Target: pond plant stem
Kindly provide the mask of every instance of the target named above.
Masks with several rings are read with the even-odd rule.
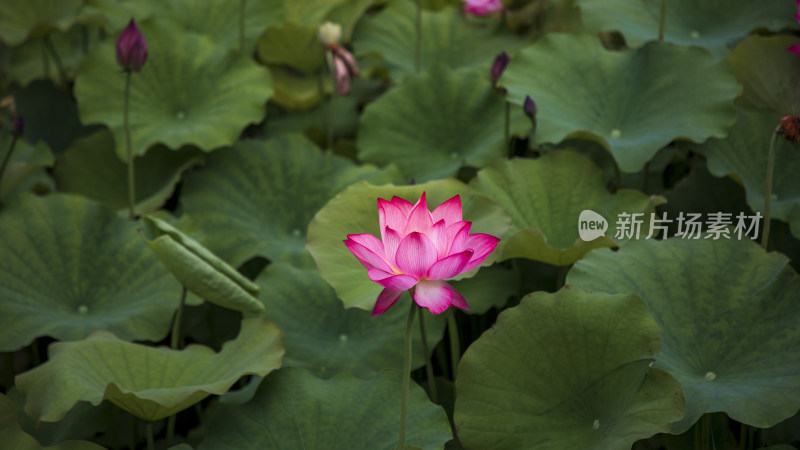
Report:
[[[415,32],[415,72],[420,72],[421,68],[421,61],[422,25],[422,0],[416,0],[416,9]]]
[[[330,151],[333,149],[334,135],[334,120],[335,116],[334,105],[334,101],[337,94],[337,78],[333,52],[328,51],[326,55],[326,61],[328,65],[331,79],[332,87],[331,95],[329,99],[328,119],[327,142],[327,147]]]
[[[2,180],[6,169],[9,163],[17,141],[18,137],[15,132],[12,136],[11,142],[8,150],[6,154],[3,159],[2,163],[0,163],[0,188],[2,188]]]
[[[425,367],[427,380],[431,399],[434,403],[438,404],[438,396],[432,362],[431,360],[424,321],[424,311],[418,307],[420,331],[422,343],[423,354],[425,358]]]
[[[504,132],[506,147],[509,153],[509,157],[514,157],[514,150],[511,146],[510,133],[510,104],[506,99],[505,104],[505,125]]]
[[[764,224],[761,245],[766,251],[768,243],[770,230],[771,208],[771,202],[773,179],[774,170],[775,150],[776,141],[781,129],[780,125],[773,132],[770,140],[767,165],[767,170],[765,183],[764,202]]]
[[[129,218],[133,220],[135,217],[135,191],[134,168],[134,159],[133,155],[129,119],[130,88],[132,71],[126,70],[126,76],[124,98],[123,120],[126,138],[126,142],[128,166],[128,189],[129,211]]]
[[[658,38],[659,42],[663,42],[664,38],[665,24],[666,20],[667,0],[661,0],[661,13],[659,27],[659,31]]]
[[[53,58],[57,71],[60,83],[63,87],[67,87],[67,78],[65,70],[62,61],[55,48],[53,44],[48,33],[44,38],[44,43],[47,50]]]
[[[455,381],[457,374],[457,369],[460,358],[460,341],[457,322],[454,314],[452,308],[448,308],[446,312],[447,318],[447,322],[448,334],[450,342],[451,356],[451,368],[452,380]]]
[[[404,354],[404,365],[403,370],[401,410],[400,426],[398,442],[398,449],[403,450],[405,447],[405,439],[408,411],[408,397],[410,384],[412,348],[412,343],[411,339],[413,322],[415,315],[416,304],[412,299],[405,331]]]
[[[151,421],[146,421],[145,426],[147,445],[147,450],[155,450],[155,447],[153,433],[153,426]]]
[[[185,305],[185,301],[187,293],[186,287],[182,285],[182,289],[179,307],[176,311],[170,338],[171,348],[178,350],[182,347],[181,325],[182,315]],[[174,438],[174,430],[177,418],[177,413],[170,416],[167,421],[167,430],[166,434],[167,446],[171,446]]]

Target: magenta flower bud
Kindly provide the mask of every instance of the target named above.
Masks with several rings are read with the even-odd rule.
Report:
[[[126,71],[139,72],[147,60],[147,45],[144,37],[136,25],[134,19],[131,19],[128,25],[123,31],[117,41],[116,46],[116,55],[118,64]]]
[[[490,14],[495,11],[502,10],[504,7],[503,3],[499,0],[464,0],[465,4],[464,7],[464,11],[476,16],[484,16]]]
[[[492,83],[495,85],[506,68],[509,62],[510,58],[508,54],[504,51],[496,57],[492,66],[491,71],[491,75]]]
[[[537,112],[537,107],[536,103],[532,100],[530,96],[526,96],[525,100],[523,104],[523,111],[529,118],[533,119]]]
[[[22,116],[18,115],[13,115],[12,120],[12,135],[16,137],[20,137],[24,134],[25,126],[24,120],[23,120]]]

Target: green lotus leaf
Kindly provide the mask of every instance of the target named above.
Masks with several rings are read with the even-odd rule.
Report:
[[[456,195],[460,195],[463,207],[463,218],[474,223],[469,233],[486,233],[502,238],[511,223],[507,213],[495,204],[482,197],[473,195],[467,186],[455,179],[448,179],[407,186],[384,185],[374,186],[365,181],[354,184],[331,199],[314,217],[308,227],[308,250],[315,260],[321,276],[332,285],[347,308],[355,307],[371,311],[383,287],[368,278],[364,267],[342,243],[348,234],[370,233],[379,237],[377,198],[389,199],[396,196],[415,203],[425,191],[430,209]],[[496,258],[494,251],[482,265],[490,265]],[[475,275],[473,271],[456,279]]]
[[[641,192],[623,189],[612,195],[607,191],[602,172],[590,159],[571,150],[557,150],[549,153],[538,159],[522,159],[504,160],[480,171],[470,185],[475,192],[493,200],[505,208],[511,215],[513,224],[503,248],[501,260],[513,258],[526,258],[561,266],[569,265],[580,259],[593,249],[617,246],[622,239],[617,237],[618,229],[616,220],[621,213],[644,213],[647,219],[653,207],[652,201]],[[595,211],[609,223],[605,235],[590,241],[585,241],[579,237],[580,217],[583,210]],[[643,238],[649,234],[648,221],[642,224]]]
[[[103,17],[102,24],[107,32],[113,33],[117,33],[127,26],[131,18],[135,18],[138,24],[154,15],[157,11],[157,7],[162,2],[119,0],[84,0],[83,13],[87,15],[94,15]]]
[[[131,75],[130,118],[132,147],[135,155],[143,155],[150,147],[160,142],[173,149],[190,143],[206,151],[234,143],[247,125],[263,119],[266,101],[272,93],[272,84],[268,69],[257,65],[252,59],[218,46],[211,37],[177,31],[171,22],[154,19],[142,22],[139,27],[148,44],[148,60],[140,72]],[[123,113],[125,78],[115,60],[114,42],[109,41],[95,47],[87,56],[76,79],[75,88],[82,123],[103,123],[113,131],[119,157],[126,161],[125,134],[123,124]]]
[[[780,122],[781,115],[768,110],[754,111],[740,108],[736,123],[727,139],[712,139],[701,145],[687,145],[692,150],[706,155],[710,171],[717,176],[734,175],[743,184],[747,194],[747,203],[753,211],[764,212],[765,184],[769,146],[772,133]],[[775,153],[775,171],[773,178],[771,209],[772,218],[786,220],[790,219],[793,208],[800,207],[800,186],[798,186],[796,173],[800,170],[800,154],[797,146],[780,137],[776,140]]]
[[[198,446],[198,450],[225,448],[254,449],[341,450],[364,449],[391,450],[396,448],[401,399],[400,389],[401,375],[399,371],[383,371],[370,380],[361,380],[343,375],[322,381],[303,369],[285,368],[272,374],[263,381],[253,399],[244,405],[221,406],[212,417],[205,440]],[[442,449],[452,437],[445,410],[429,401],[424,391],[413,382],[410,386],[406,442],[425,449]]]
[[[15,143],[13,152],[8,162],[0,182],[0,202],[6,200],[12,190],[39,169],[52,166],[54,161],[53,156],[49,148],[43,141],[39,141],[36,145],[32,145],[22,138],[18,138]],[[0,133],[0,151],[2,155],[0,158],[5,158],[10,148],[13,137],[9,134],[7,129],[2,129]]]
[[[484,167],[493,161],[510,153],[505,138],[505,99],[491,84],[484,72],[475,70],[456,72],[437,64],[431,69],[418,75],[410,76],[399,86],[389,91],[367,107],[362,116],[358,137],[359,156],[361,160],[382,165],[393,163],[410,179],[425,181],[456,176],[462,166]],[[512,105],[510,132],[517,135],[525,134],[532,124],[519,107]]]
[[[423,10],[421,24],[422,44],[420,48],[420,69],[427,69],[439,63],[451,70],[462,68],[476,68],[488,81],[490,70],[496,56],[505,50],[509,55],[524,45],[525,41],[504,28],[490,22],[477,23],[466,20],[459,8],[450,7],[437,11]],[[407,75],[416,73],[415,64],[416,6],[414,1],[401,0],[390,2],[381,12],[372,17],[368,16],[357,25],[353,37],[353,47],[358,55],[373,53],[381,55],[388,65],[392,78],[399,82]]]
[[[181,283],[187,289],[207,301],[228,308],[244,312],[260,314],[264,312],[263,306],[257,299],[260,288],[200,244],[166,222],[155,217],[145,216],[142,220],[144,226],[142,233],[148,245],[164,264]]]
[[[537,136],[538,141],[556,143],[568,138],[587,138],[598,141],[612,153],[622,172],[638,172],[662,147],[677,139],[701,142],[710,137],[725,137],[735,118],[734,100],[742,91],[726,62],[717,60],[702,49],[652,42],[638,49],[618,52],[605,49],[595,35],[550,34],[523,50],[511,60],[499,83],[507,88],[509,101],[521,105],[528,94],[538,105]]]
[[[687,406],[686,417],[672,426],[672,432],[678,434],[687,430],[703,413],[723,411],[732,419],[757,427],[769,427],[795,414],[800,406],[800,348],[794,344],[800,340],[800,330],[796,325],[800,317],[796,304],[800,299],[800,280],[783,255],[766,252],[754,242],[732,238],[715,240],[670,239],[663,241],[634,241],[614,253],[604,249],[593,252],[573,267],[566,282],[587,290],[615,293],[636,293],[646,302],[661,330],[664,345],[654,365],[671,373],[681,383]]]
[[[668,0],[666,4],[666,15],[664,31],[664,41],[680,45],[704,47],[717,57],[725,57],[738,41],[755,29],[768,28],[774,31],[794,25],[793,15],[796,11],[791,3],[778,1],[754,2],[747,0],[708,0],[701,2],[690,0]],[[621,31],[628,46],[638,47],[649,41],[658,40],[659,28],[661,17],[661,1],[615,0],[578,0],[584,25],[589,31]]]
[[[244,5],[244,34],[245,46],[244,53],[250,55],[255,45],[256,40],[266,27],[280,24],[283,13],[283,6],[280,1],[240,0],[232,2],[228,0],[207,0],[202,3],[202,7],[194,0],[170,0],[160,3],[165,14],[189,31],[211,36],[217,44],[238,51],[240,44],[240,20],[241,6]]]
[[[45,38],[35,38],[27,40],[11,50],[11,57],[5,70],[9,79],[15,81],[21,86],[25,86],[37,79],[46,79],[51,81],[55,84],[61,83],[56,63]],[[74,79],[81,62],[86,52],[86,48],[95,44],[97,40],[97,28],[84,29],[80,27],[72,27],[66,32],[55,30],[49,33],[49,39],[64,69],[65,74],[68,79]]]
[[[297,70],[308,72],[314,72],[325,66],[325,50],[318,36],[319,25],[302,26],[291,23],[287,23],[270,27],[258,38],[257,53],[259,61],[266,64],[286,64]]]
[[[20,44],[30,36],[35,37],[40,37],[44,36],[54,29],[64,32],[76,23],[90,20],[82,11],[83,0],[28,0],[23,2],[12,0],[0,0],[0,39],[7,45],[12,47]]]
[[[6,394],[14,404],[19,416],[19,424],[21,429],[32,436],[41,444],[45,446],[55,445],[63,441],[81,439],[88,439],[99,433],[107,431],[112,421],[114,406],[107,402],[97,406],[93,406],[87,403],[79,403],[60,422],[38,422],[24,413],[25,397],[15,388],[10,388]]]
[[[298,71],[286,66],[278,66],[274,65],[268,67],[272,76],[275,93],[271,99],[271,101],[284,108],[295,111],[300,110],[306,110],[318,104],[325,93],[323,88],[324,82],[321,80],[328,75],[320,73],[309,74]],[[321,122],[319,126],[325,126]],[[266,121],[268,127],[270,122]]]
[[[568,287],[554,294],[536,292],[523,298],[519,306],[501,312],[495,325],[469,347],[461,359],[456,386],[455,420],[460,441],[468,448],[518,449],[576,449],[597,450],[630,448],[633,442],[670,429],[670,423],[684,416],[684,404],[678,382],[665,371],[649,368],[661,345],[659,329],[642,300],[635,295],[612,295],[584,292]]]
[[[328,283],[320,277],[316,269],[279,264],[269,266],[257,281],[262,290],[261,300],[264,304],[267,312],[265,317],[277,325],[285,334],[283,341],[286,348],[284,366],[306,368],[322,379],[341,373],[346,373],[367,379],[384,368],[402,369],[405,326],[410,298],[406,296],[384,314],[372,318],[369,312],[356,309],[345,309]],[[443,336],[444,319],[424,311],[428,348],[431,352]],[[412,370],[424,366],[425,360],[418,323],[414,325]],[[305,263],[294,266],[308,266],[312,264]]]
[[[107,330],[126,340],[161,340],[167,334],[173,312],[179,304],[180,286],[160,264],[136,233],[136,224],[120,217],[96,203],[79,196],[61,194],[40,198],[26,193],[0,212],[0,255],[0,330],[0,351],[14,351],[28,345],[35,337],[48,336],[62,340],[84,339],[93,330]]]
[[[108,208],[118,211],[127,211],[129,203],[128,197],[127,164],[120,161],[115,151],[114,137],[106,128],[91,135],[77,140],[58,159],[53,174],[60,191],[80,194],[98,201]],[[193,148],[186,147],[174,152],[160,144],[147,153],[134,160],[136,204],[136,213],[151,212],[161,207],[172,194],[184,171],[202,162],[201,152]]]
[[[0,438],[5,448],[17,450],[43,450],[44,448],[33,437],[22,430],[18,422],[18,416],[16,408],[14,404],[7,396],[0,394]],[[57,445],[46,447],[46,450],[101,450],[104,448],[89,441],[66,441]]]
[[[781,116],[800,114],[800,93],[796,88],[800,80],[800,58],[787,51],[787,47],[799,43],[795,36],[760,36],[754,35],[746,38],[732,52],[729,59],[737,78],[744,87],[743,95],[740,101],[743,106],[758,109],[769,109]]]
[[[275,261],[304,253],[306,228],[313,215],[336,193],[349,184],[364,179],[376,178],[385,182],[397,179],[391,172],[380,171],[370,166],[357,166],[349,161],[329,153],[323,153],[311,142],[301,136],[286,136],[266,141],[242,141],[232,148],[208,155],[206,167],[188,174],[184,184],[181,199],[185,214],[198,228],[200,233],[215,238],[201,241],[210,250],[236,267],[254,256],[260,255]]]
[[[281,366],[281,359],[284,352],[280,340],[280,331],[273,325],[261,318],[243,319],[241,330],[236,339],[225,343],[218,354],[208,347],[193,344],[182,350],[151,347],[123,341],[106,332],[98,332],[81,341],[51,344],[48,362],[16,377],[16,385],[27,397],[25,412],[41,421],[58,421],[80,400],[96,405],[106,399],[141,419],[154,421],[176,413],[198,402],[210,394],[222,395],[242,376],[252,374],[263,376]]]

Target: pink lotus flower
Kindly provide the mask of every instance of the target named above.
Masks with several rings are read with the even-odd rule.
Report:
[[[421,307],[427,308],[434,314],[442,313],[451,305],[468,310],[468,306],[463,296],[444,280],[478,267],[496,247],[500,239],[487,234],[469,234],[471,222],[462,220],[462,209],[460,197],[456,195],[430,212],[427,205],[425,192],[415,205],[396,196],[390,201],[378,198],[379,221],[382,240],[370,234],[350,234],[344,242],[347,247],[368,270],[369,278],[384,287],[378,298],[372,313],[373,316],[381,314],[395,304],[405,290],[410,290],[415,302]]]
[[[800,43],[796,43],[786,49],[793,53],[800,55]],[[797,5],[798,9],[798,13],[794,15],[799,24],[800,22],[800,0],[796,0]]]
[[[503,9],[504,7],[500,0],[464,0],[466,4],[464,6],[464,11],[477,16],[485,16],[495,11]]]
[[[145,63],[148,55],[146,42],[142,34],[132,18],[129,23],[118,38],[116,45],[116,55],[118,64],[126,71],[139,72]]]

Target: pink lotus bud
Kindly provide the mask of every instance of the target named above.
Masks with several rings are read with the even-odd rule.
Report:
[[[523,111],[529,118],[533,119],[537,112],[537,107],[536,103],[532,100],[530,96],[526,96],[525,100],[523,104]]]
[[[485,16],[495,11],[503,9],[504,7],[500,0],[465,0],[464,11],[477,16]]]
[[[394,196],[391,201],[378,199],[379,220],[381,239],[369,234],[350,234],[344,242],[347,247],[367,269],[369,278],[384,287],[375,304],[372,315],[382,314],[397,302],[404,291],[409,290],[415,302],[421,307],[427,308],[434,314],[442,314],[450,305],[466,310],[470,309],[463,296],[444,280],[449,279],[478,267],[497,246],[499,239],[485,233],[470,234],[471,222],[462,220],[462,205],[458,195],[441,204],[431,212],[428,208],[424,192],[418,202],[414,204]]]
[[[491,71],[491,75],[492,83],[495,85],[504,71],[508,64],[510,59],[508,54],[504,51],[496,57],[492,66]]]
[[[126,71],[139,72],[147,59],[147,45],[145,39],[136,25],[134,19],[131,19],[128,25],[123,31],[117,41],[116,46],[116,55],[118,64]]]

